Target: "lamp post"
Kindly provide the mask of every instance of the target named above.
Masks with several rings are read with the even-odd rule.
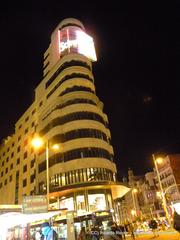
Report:
[[[134,212],[135,214],[133,215],[137,215],[137,211],[135,198],[134,194],[137,193],[138,190],[135,188],[132,189],[132,194],[133,204]]]
[[[162,184],[160,178],[160,176],[157,164],[162,162],[162,159],[160,158],[156,159],[154,154],[152,154],[153,159],[155,168],[157,175],[158,181],[160,188],[160,190],[162,198],[163,206],[167,220],[168,220],[170,226],[171,228],[171,222],[168,211],[167,206],[167,204],[165,196],[163,192],[163,189]]]
[[[45,143],[46,155],[46,186],[47,184],[46,189],[47,205],[48,210],[49,208],[49,142],[47,139]],[[37,149],[41,148],[44,144],[44,142],[42,138],[37,137],[33,139],[32,142],[33,147]],[[58,144],[54,144],[52,147],[52,149],[57,150],[59,149],[59,145]]]

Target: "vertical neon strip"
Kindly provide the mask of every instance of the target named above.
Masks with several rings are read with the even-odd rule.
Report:
[[[70,53],[70,49],[69,40],[69,30],[67,28],[67,38],[68,50],[69,54]]]
[[[61,40],[60,36],[61,38],[60,34],[60,30],[58,30],[58,42],[59,54],[61,54],[61,48],[60,47]]]

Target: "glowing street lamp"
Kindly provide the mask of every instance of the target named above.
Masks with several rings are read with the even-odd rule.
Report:
[[[137,213],[136,204],[135,199],[135,195],[138,191],[135,187],[134,189],[133,187],[132,192],[133,206],[135,214],[134,215],[138,214]]]
[[[31,141],[32,145],[35,149],[39,149],[40,148],[45,144],[46,152],[46,186],[47,184],[46,188],[47,200],[47,206],[49,210],[49,141],[44,142],[42,138],[38,137],[36,137]],[[59,145],[58,144],[54,144],[52,147],[52,149],[57,150],[59,149]]]
[[[157,193],[158,198],[159,197],[162,197],[163,209],[164,207],[165,214],[171,228],[171,222],[170,217],[168,212],[166,199],[164,194],[163,191],[162,182],[161,184],[160,176],[158,168],[158,164],[159,164],[163,163],[163,159],[162,158],[158,158],[156,159],[154,155],[155,154],[152,154],[153,160],[155,167],[155,168],[157,175],[158,180],[160,188],[160,193]]]

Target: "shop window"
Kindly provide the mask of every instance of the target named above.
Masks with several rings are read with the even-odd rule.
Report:
[[[78,213],[82,213],[86,211],[85,204],[85,200],[84,195],[78,195],[76,198],[77,209]]]
[[[74,210],[74,202],[73,197],[69,197],[71,198],[65,198],[67,199],[60,200],[60,210],[62,208],[66,208],[70,211]]]
[[[89,210],[93,212],[101,210],[106,210],[106,207],[105,194],[89,194],[88,197],[89,206]]]

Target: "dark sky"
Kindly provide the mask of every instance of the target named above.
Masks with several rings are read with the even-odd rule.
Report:
[[[171,0],[167,5],[164,1],[106,1],[51,1],[26,1],[25,5],[20,4],[16,1],[0,9],[0,25],[1,33],[0,44],[1,48],[0,67],[0,106],[1,110],[0,119],[0,135],[1,139],[12,132],[16,121],[32,102],[35,88],[42,79],[43,54],[48,47],[51,33],[58,23],[66,17],[75,17],[82,21],[88,33],[94,37],[98,60],[93,66],[97,95],[104,103],[104,110],[108,116],[115,156],[115,160],[117,164],[120,178],[126,173],[129,166],[138,174],[142,174],[153,167],[151,153],[180,153],[180,78],[179,69],[180,65],[178,61],[180,54],[180,21],[179,16],[180,6]]]

